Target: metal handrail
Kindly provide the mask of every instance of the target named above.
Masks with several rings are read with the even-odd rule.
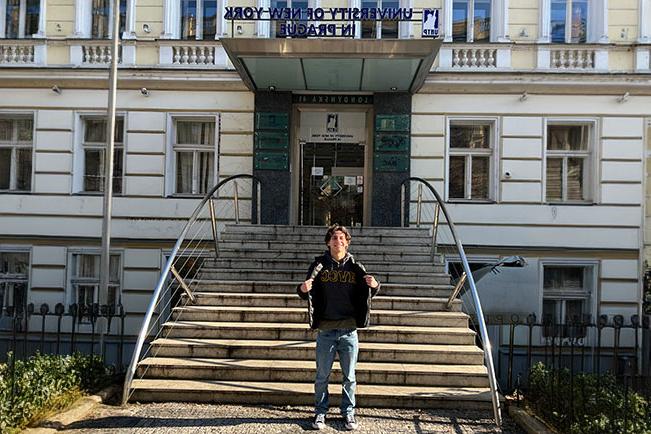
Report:
[[[215,212],[212,197],[222,186],[235,179],[246,178],[252,179],[254,186],[258,186],[252,190],[257,192],[255,199],[257,203],[257,223],[260,223],[260,195],[261,185],[259,179],[252,175],[246,174],[239,174],[227,178],[218,183],[206,194],[197,206],[184,227],[175,244],[158,281],[153,295],[144,318],[142,327],[139,333],[136,343],[131,361],[127,369],[123,388],[122,405],[126,404],[128,400],[132,381],[135,374],[144,342],[147,336],[148,330],[153,314],[167,277],[171,270],[175,259],[189,229],[196,220],[206,204],[209,203],[212,227],[212,231],[216,252],[218,247]]]
[[[495,372],[492,355],[492,349],[480,301],[475,283],[464,249],[458,236],[453,222],[442,198],[433,186],[425,180],[419,177],[409,177],[401,183],[403,203],[401,205],[401,216],[403,217],[401,224],[405,224],[404,214],[405,208],[404,201],[406,197],[405,190],[405,186],[412,181],[416,181],[427,187],[435,197],[446,219],[462,263],[466,278],[471,290],[471,294],[475,305],[475,311],[479,327],[480,334],[484,347],[484,357],[488,372],[492,403],[495,421],[498,426],[501,426],[502,422]],[[438,229],[438,218],[435,218],[436,222],[434,229]],[[434,241],[433,249],[436,244]]]

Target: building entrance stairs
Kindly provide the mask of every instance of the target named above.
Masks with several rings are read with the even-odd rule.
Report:
[[[147,357],[140,361],[132,386],[132,401],[181,401],[289,405],[313,405],[315,333],[307,325],[307,305],[295,292],[313,258],[325,252],[324,227],[293,226],[238,225],[226,227],[219,245],[219,257],[206,259],[197,278],[190,285],[196,298],[193,304],[183,296],[151,347]],[[475,343],[476,333],[469,328],[469,317],[462,311],[460,300],[455,300],[449,310],[444,307],[452,287],[442,264],[431,260],[431,237],[427,230],[408,228],[364,228],[352,228],[351,252],[382,284],[381,292],[373,299],[370,328],[359,329],[360,351],[357,372],[357,401],[360,406],[384,407],[463,408],[492,408],[487,371],[483,362],[483,352]],[[331,405],[337,405],[341,395],[341,374],[336,361],[330,385]]]

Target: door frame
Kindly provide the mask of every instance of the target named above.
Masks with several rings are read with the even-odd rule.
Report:
[[[302,162],[301,144],[299,142],[299,137],[301,113],[306,112],[352,112],[365,113],[366,123],[366,139],[364,157],[364,175],[363,212],[363,226],[369,226],[371,221],[371,210],[373,163],[373,125],[374,113],[372,105],[347,105],[325,104],[294,104],[292,111],[291,142],[290,159],[291,185],[292,192],[290,200],[290,225],[301,225],[300,217]]]

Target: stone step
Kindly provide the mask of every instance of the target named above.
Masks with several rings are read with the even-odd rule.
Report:
[[[272,270],[248,269],[213,269],[204,267],[201,271],[201,279],[240,280],[267,281],[287,281],[302,282],[306,277],[306,270],[278,269]],[[376,279],[382,283],[412,283],[445,285],[450,283],[450,279],[449,275],[441,273],[395,272],[388,272],[384,271],[367,269],[368,273],[373,275]]]
[[[320,240],[323,240],[327,231],[327,226],[269,225],[243,224],[237,225],[227,225],[224,232],[229,233],[264,234],[291,235],[289,234],[308,234],[316,237]],[[400,236],[407,237],[405,236],[430,237],[430,226],[423,225],[421,228],[411,227],[407,228],[391,227],[364,226],[360,227],[347,227],[353,237],[376,236],[387,235]]]
[[[296,287],[306,276],[302,275],[301,279],[296,281],[265,281],[210,279],[204,279],[188,282],[193,291],[202,292],[234,292],[296,294]],[[395,284],[383,282],[379,294],[387,296],[428,297],[441,297],[448,298],[453,288],[450,284],[439,285],[433,284]]]
[[[220,246],[219,255],[220,259],[272,259],[305,260],[307,257],[309,263],[314,257],[322,255],[325,251],[325,246],[318,250],[308,252],[293,250],[269,249],[262,250],[246,248],[231,249]],[[406,251],[397,252],[391,251],[379,251],[375,252],[364,252],[355,255],[355,258],[365,264],[371,262],[391,263],[394,262],[426,262],[431,263],[432,259],[430,253],[413,253]],[[439,256],[437,264],[442,263]]]
[[[315,341],[277,340],[189,339],[159,338],[152,343],[152,349],[150,353],[162,357],[170,357],[229,358],[238,359],[242,358],[274,360],[314,360]],[[446,364],[483,365],[483,351],[475,345],[450,345],[383,343],[360,341],[359,346],[359,359],[377,362]]]
[[[194,305],[199,306],[250,306],[283,307],[305,307],[307,302],[295,294],[253,293],[226,293],[194,292],[195,300]],[[373,298],[372,304],[374,309],[394,310],[441,311],[446,310],[447,298],[403,297],[394,297],[378,295]],[[452,303],[450,311],[461,311],[462,302],[456,298]]]
[[[288,340],[314,340],[316,331],[310,330],[306,324],[292,323],[273,323],[194,321],[179,321],[177,322],[166,322],[163,326],[162,336],[173,338],[202,338],[225,339]],[[468,328],[445,327],[387,326],[380,325],[358,330],[361,339],[370,342],[432,344],[445,344],[464,345],[475,344],[475,333]]]
[[[280,241],[285,242],[301,243],[305,242],[310,243],[320,242],[325,248],[325,231],[319,234],[298,232],[285,234],[246,232],[236,232],[224,231],[220,237],[220,241],[237,241],[241,240],[250,241],[267,241],[276,242]],[[425,237],[419,234],[407,233],[370,234],[358,235],[352,234],[351,245],[365,245],[369,244],[378,245],[384,245],[391,248],[398,246],[430,246],[432,242],[432,238],[428,233]]]
[[[173,309],[172,321],[205,321],[228,322],[254,322],[293,323],[306,324],[308,321],[307,302],[304,307],[261,307],[239,306],[193,306],[177,307]],[[462,312],[437,312],[415,311],[385,310],[372,309],[370,316],[371,324],[380,326],[384,325],[391,326],[427,326],[435,323],[439,327],[468,327],[468,316]]]
[[[219,242],[219,248],[231,249],[232,250],[246,248],[264,250],[268,249],[275,250],[289,250],[301,252],[305,252],[305,256],[322,254],[327,249],[323,242],[316,241],[310,242],[274,241],[236,240],[224,240]],[[417,254],[431,254],[431,247],[428,245],[419,245],[415,246],[407,244],[401,245],[390,245],[375,243],[355,243],[349,248],[350,253],[357,257],[369,252],[381,252],[389,249],[395,252],[407,252]]]
[[[133,381],[131,401],[146,402],[201,402],[286,405],[313,405],[314,401],[313,383],[245,382],[235,381],[189,380],[141,379]],[[358,384],[356,392],[358,407],[426,408],[483,409],[492,408],[489,388],[461,387],[386,386]],[[341,384],[330,383],[329,390],[331,407],[336,408],[341,398]]]
[[[309,383],[314,381],[316,370],[315,361],[299,360],[222,359],[212,358],[168,358],[160,357],[142,359],[136,377],[175,379],[189,379],[222,380],[248,382],[276,382]],[[487,369],[482,365],[437,365],[427,364],[381,363],[358,361],[356,368],[356,380],[362,384],[385,385],[399,384],[406,386],[488,387]],[[343,382],[339,363],[334,363],[330,382],[339,383]]]
[[[252,269],[275,270],[289,269],[306,272],[310,265],[314,259],[313,257],[307,257],[300,259],[289,259],[269,258],[265,259],[235,258],[203,261],[203,271],[209,271],[217,269]],[[431,262],[394,262],[360,261],[367,270],[382,270],[388,272],[412,272],[425,273],[429,272],[440,273],[445,273],[445,267],[441,264],[434,264]]]

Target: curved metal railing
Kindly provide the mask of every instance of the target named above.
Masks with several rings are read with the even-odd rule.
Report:
[[[151,344],[143,354],[143,348],[148,337],[156,330],[155,336],[148,341],[153,342],[161,333],[164,328],[160,326],[171,317],[175,299],[174,291],[183,291],[186,304],[195,300],[192,289],[195,277],[199,272],[205,258],[212,252],[216,259],[219,253],[218,241],[220,230],[221,220],[229,220],[239,224],[240,218],[241,201],[238,180],[246,179],[251,181],[250,187],[251,215],[253,221],[253,202],[256,202],[256,222],[260,223],[260,181],[252,175],[242,174],[226,178],[213,187],[202,199],[183,228],[171,252],[159,279],[146,312],[136,343],[131,361],[126,372],[123,390],[122,403],[126,403],[130,396],[131,386],[139,363],[151,349]],[[152,319],[158,307],[157,321],[152,326]],[[219,208],[214,202],[220,200],[223,206]],[[224,198],[220,198],[221,194],[228,195]],[[167,313],[167,318],[162,318]]]
[[[480,301],[474,279],[463,247],[453,222],[442,198],[433,186],[424,179],[417,177],[410,177],[401,183],[401,222],[403,226],[410,223],[409,215],[414,215],[416,225],[420,227],[423,204],[433,204],[433,213],[425,217],[432,225],[432,257],[433,261],[437,258],[440,248],[439,239],[446,235],[451,236],[451,244],[458,255],[461,262],[465,277],[461,279],[453,292],[457,294],[464,282],[468,284],[474,305],[481,339],[483,343],[484,357],[487,368],[494,416],[496,424],[500,427],[502,422],[497,383],[492,356],[492,349]],[[411,182],[417,182],[416,201],[411,200]],[[440,214],[441,210],[446,221],[448,233],[440,228]],[[434,196],[423,200],[423,186]],[[406,185],[410,186],[408,198]],[[412,203],[415,208],[411,214]],[[452,301],[448,300],[448,307]]]

